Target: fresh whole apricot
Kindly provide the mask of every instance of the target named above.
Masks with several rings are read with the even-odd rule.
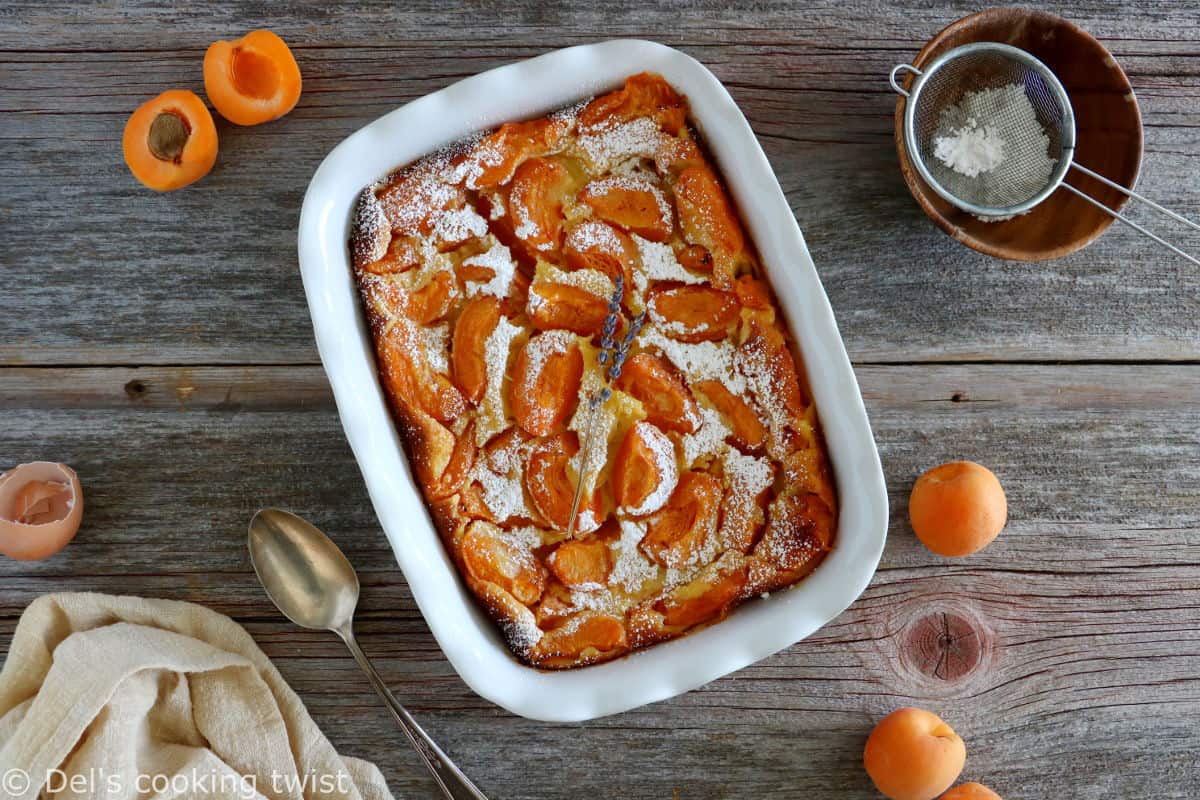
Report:
[[[989,788],[978,783],[971,782],[958,785],[941,796],[940,800],[1003,800],[998,794]]]
[[[931,712],[915,708],[902,708],[881,719],[867,739],[863,757],[865,769],[879,791],[892,800],[933,800],[953,784],[963,769],[966,753],[964,742],[948,724]]]
[[[984,466],[967,460],[938,465],[920,476],[915,483],[909,500],[909,516],[915,534],[929,550],[940,555],[951,557],[965,556],[981,550],[994,540],[1007,522],[1007,505],[1004,492],[996,476]]]

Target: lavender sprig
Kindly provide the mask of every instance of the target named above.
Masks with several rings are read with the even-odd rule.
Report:
[[[614,283],[614,291],[608,303],[608,312],[601,329],[599,363],[602,367],[607,366],[605,373],[605,384],[589,399],[588,406],[590,414],[583,447],[578,478],[567,533],[568,539],[574,535],[586,474],[594,439],[594,430],[599,408],[612,397],[611,384],[619,379],[627,356],[644,324],[646,315],[644,311],[632,319],[624,336],[618,341],[614,338],[621,319],[621,302],[624,291],[623,275],[617,274]]]

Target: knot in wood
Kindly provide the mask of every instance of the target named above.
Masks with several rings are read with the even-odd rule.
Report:
[[[909,626],[903,640],[901,657],[919,672],[928,677],[942,681],[951,682],[963,679],[978,667],[983,658],[983,635],[973,620],[954,611],[938,611],[918,617]]]

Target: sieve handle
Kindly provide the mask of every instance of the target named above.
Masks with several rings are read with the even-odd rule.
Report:
[[[894,91],[905,97],[909,97],[909,92],[901,87],[897,81],[897,77],[901,71],[906,71],[918,77],[923,76],[923,72],[910,64],[899,64],[893,67],[889,75],[889,82]]]
[[[1076,162],[1072,162],[1070,166],[1129,197],[1145,203],[1156,210],[1194,229],[1200,230],[1200,224],[1188,219],[1177,213],[1164,207],[1140,194],[1117,183]]]
[[[1064,181],[1061,186],[1108,214],[1118,221],[1134,229],[1140,233],[1200,267],[1200,260],[1184,251],[1130,219],[1111,209],[1107,206],[1079,189]],[[1132,197],[1143,199],[1122,187],[1118,187]],[[1190,225],[1194,224],[1180,216]],[[1172,212],[1168,212],[1173,216],[1177,216]],[[1152,204],[1159,208],[1156,204]]]

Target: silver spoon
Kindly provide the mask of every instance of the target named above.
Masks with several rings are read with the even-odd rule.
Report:
[[[445,796],[451,800],[483,800],[487,799],[424,731],[392,694],[356,642],[353,631],[353,616],[359,596],[359,582],[353,567],[337,545],[321,531],[301,517],[276,508],[267,508],[256,513],[249,524],[248,544],[252,563],[262,585],[277,608],[291,621],[305,628],[331,630],[342,639],[422,759]]]

